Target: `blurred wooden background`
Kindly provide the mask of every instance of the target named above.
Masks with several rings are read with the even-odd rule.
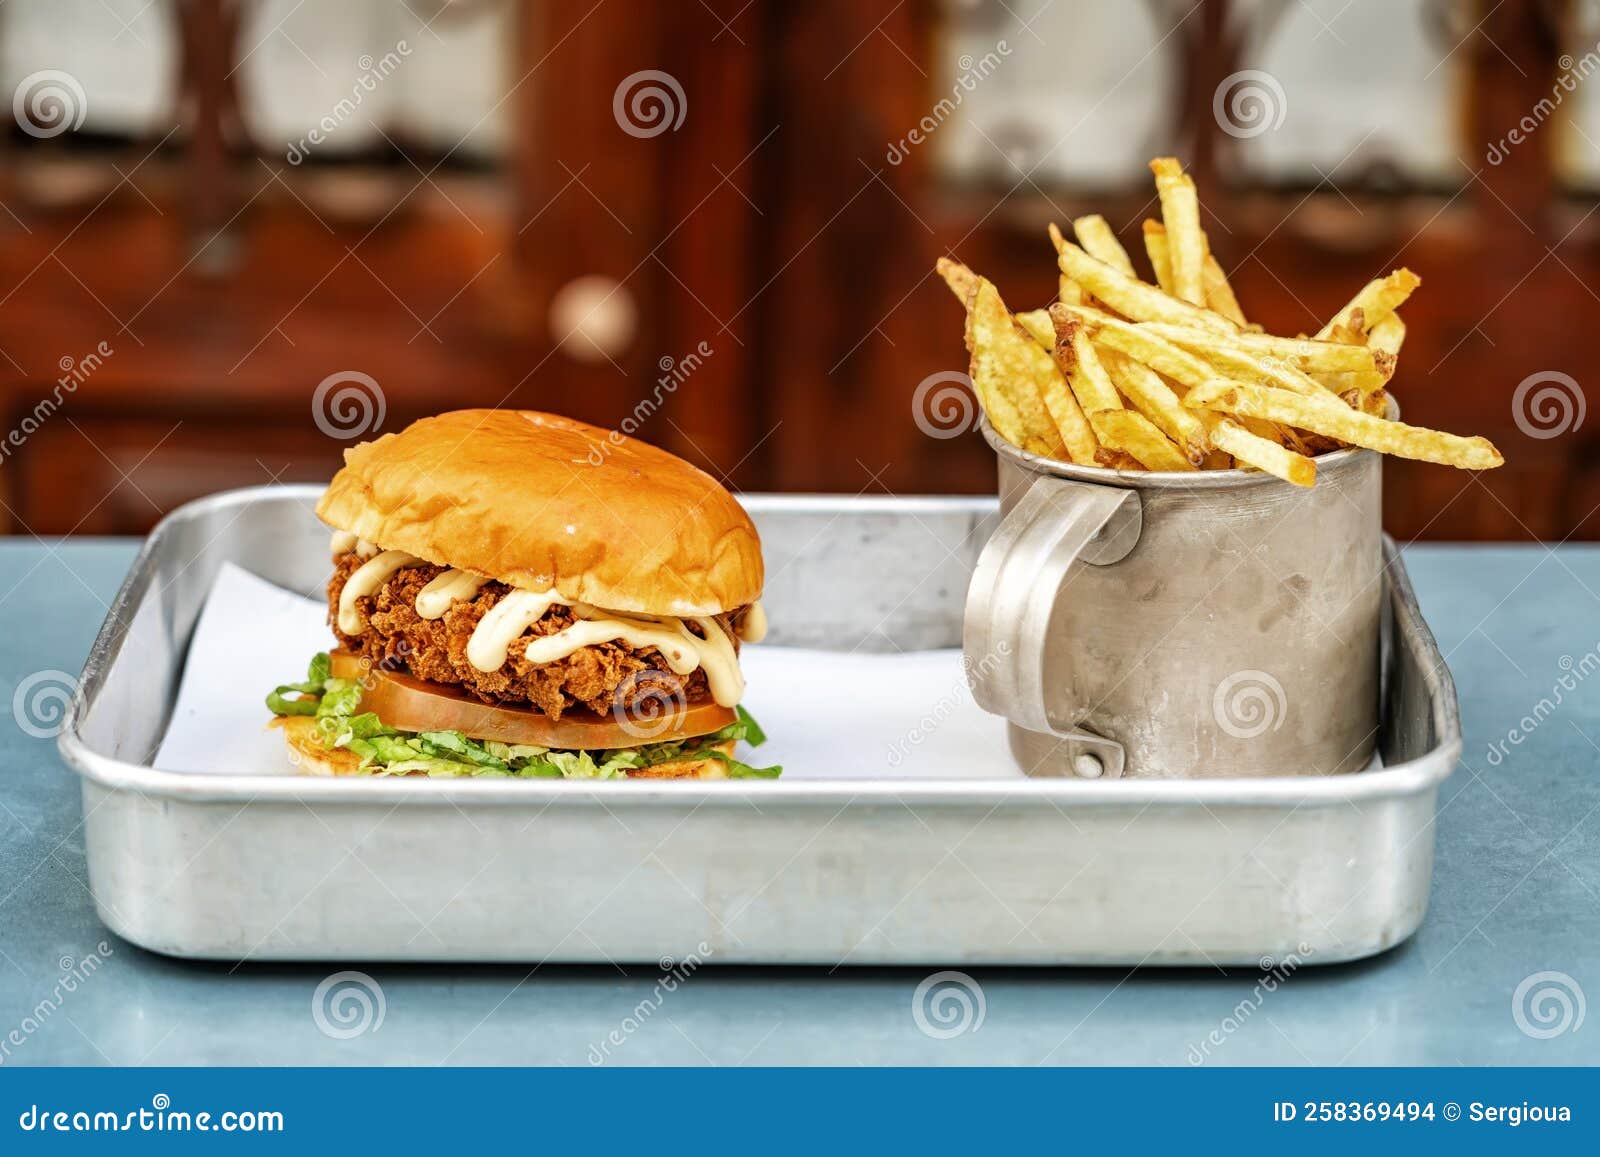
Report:
[[[1586,2],[1151,0],[1143,4],[1080,0],[682,0],[373,0],[299,6],[290,0],[15,0],[0,9],[0,69],[14,108],[0,152],[0,523],[16,533],[138,533],[182,500],[225,487],[325,478],[354,439],[445,408],[499,404],[555,409],[610,426],[621,423],[750,489],[935,492],[991,490],[993,465],[978,437],[931,438],[913,418],[912,393],[931,374],[965,369],[959,309],[930,269],[948,251],[989,275],[1017,309],[1047,302],[1055,281],[1044,223],[1100,210],[1139,254],[1139,220],[1156,212],[1145,159],[1172,151],[1194,166],[1213,244],[1251,317],[1282,333],[1313,329],[1368,278],[1402,262],[1423,276],[1395,389],[1409,421],[1494,437],[1509,464],[1480,478],[1441,468],[1389,463],[1386,522],[1399,537],[1489,539],[1600,537],[1600,466],[1594,427],[1577,415],[1600,322],[1600,78],[1585,71],[1600,38],[1600,10]],[[1557,437],[1515,410],[1517,386],[1539,374],[1567,393]],[[1532,117],[1525,143],[1506,143],[1508,130]]]

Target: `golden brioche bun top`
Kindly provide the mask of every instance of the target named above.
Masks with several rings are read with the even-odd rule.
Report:
[[[723,613],[757,600],[765,579],[758,535],[743,507],[714,478],[674,455],[641,441],[564,417],[535,411],[461,410],[423,419],[402,430],[350,448],[316,510],[324,522],[383,548],[401,550],[435,564],[467,570],[517,587],[541,591],[554,589],[567,599],[614,610],[679,617]]]

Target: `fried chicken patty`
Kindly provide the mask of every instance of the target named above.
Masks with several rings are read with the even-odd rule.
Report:
[[[360,635],[348,635],[339,630],[337,613],[341,593],[351,574],[365,561],[352,552],[338,557],[328,591],[331,627],[344,648],[385,669],[406,671],[423,680],[457,686],[485,702],[529,704],[555,719],[576,706],[604,713],[620,705],[625,711],[644,699],[667,696],[693,703],[710,698],[703,669],[679,677],[655,647],[636,648],[621,640],[578,648],[565,658],[547,664],[530,663],[523,655],[528,640],[555,633],[577,621],[569,607],[554,605],[510,649],[506,663],[496,671],[482,672],[465,657],[468,640],[482,617],[513,588],[494,580],[484,585],[474,599],[456,601],[442,618],[430,621],[418,615],[415,606],[418,593],[445,568],[429,564],[399,570],[371,596],[355,600],[366,624]],[[734,629],[746,608],[716,617],[739,646]],[[698,627],[691,622],[687,629],[699,634]]]

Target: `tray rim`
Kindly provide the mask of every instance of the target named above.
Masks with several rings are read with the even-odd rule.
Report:
[[[82,723],[127,635],[125,628],[154,577],[149,563],[177,524],[214,510],[242,507],[267,498],[314,502],[324,488],[316,483],[251,487],[220,492],[183,504],[161,520],[142,544],[92,645],[57,745],[63,761],[87,782],[114,791],[134,791],[151,799],[186,803],[371,804],[473,807],[535,806],[748,808],[753,798],[789,806],[1001,806],[1050,803],[1095,808],[1163,807],[1331,807],[1414,795],[1434,789],[1455,770],[1463,747],[1454,681],[1422,614],[1401,554],[1392,537],[1383,535],[1384,567],[1397,634],[1410,633],[1433,661],[1423,670],[1440,744],[1422,756],[1393,766],[1341,776],[1171,780],[825,780],[632,782],[624,788],[602,781],[416,780],[208,774],[166,771],[96,752],[79,735]],[[983,496],[872,496],[742,493],[736,496],[753,510],[966,512],[978,518],[996,513],[996,499]]]

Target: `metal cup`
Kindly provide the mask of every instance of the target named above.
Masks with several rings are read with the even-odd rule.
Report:
[[[1319,457],[1316,487],[1301,489],[1259,472],[1138,473],[1075,465],[1033,455],[1008,444],[984,422],[981,430],[998,456],[1001,523],[979,558],[967,597],[963,643],[974,697],[984,709],[1008,718],[1011,751],[1028,775],[1165,778],[1339,774],[1361,769],[1370,759],[1378,729],[1380,616],[1382,607],[1381,462],[1375,452],[1351,448]]]

